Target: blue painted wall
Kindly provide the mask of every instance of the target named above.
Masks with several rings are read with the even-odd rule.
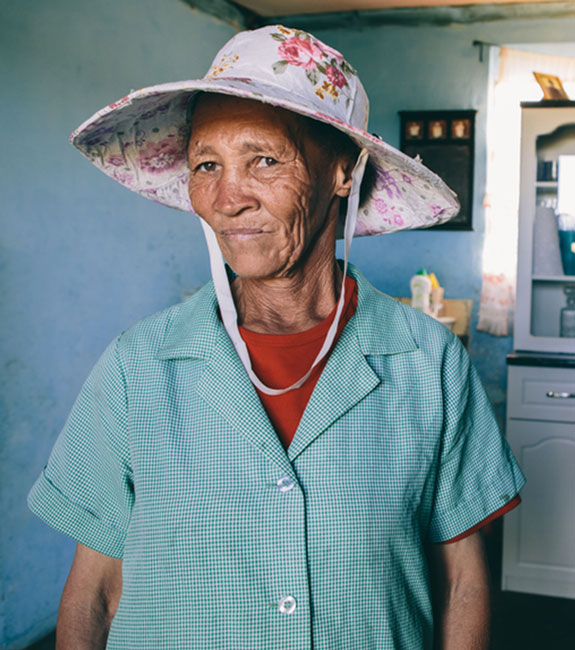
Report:
[[[506,378],[505,356],[512,348],[512,337],[499,338],[475,331],[481,288],[481,270],[484,227],[483,195],[485,190],[486,148],[485,133],[489,63],[479,61],[477,48],[471,45],[474,40],[503,44],[571,42],[571,47],[565,44],[565,55],[571,54],[575,31],[575,10],[572,18],[554,19],[518,19],[461,25],[380,26],[357,29],[316,30],[317,35],[344,53],[358,70],[371,101],[370,129],[395,146],[399,145],[399,110],[477,109],[473,232],[417,231],[357,240],[353,245],[351,257],[363,270],[372,283],[390,295],[410,296],[409,279],[421,267],[434,271],[445,288],[447,298],[473,298],[474,310],[470,353],[480,373],[500,421],[504,421]],[[510,248],[517,244],[509,241]]]
[[[66,142],[70,131],[99,107],[122,96],[131,88],[203,74],[220,45],[234,33],[231,28],[190,10],[178,0],[50,0],[20,0],[0,8],[0,76],[12,94],[1,103],[2,183],[3,356],[0,470],[2,508],[0,617],[5,621],[0,634],[0,648],[20,648],[53,627],[57,603],[71,557],[72,544],[30,515],[25,508],[25,494],[41,469],[84,378],[108,341],[140,317],[178,301],[182,290],[200,284],[210,277],[200,229],[191,216],[164,209],[129,193],[95,170]],[[372,129],[396,145],[398,140],[398,109],[479,108],[476,171],[475,233],[408,233],[355,242],[352,256],[372,282],[389,293],[407,296],[409,276],[422,265],[437,271],[450,296],[479,299],[485,147],[482,133],[485,122],[487,66],[479,63],[471,41],[475,38],[496,42],[567,41],[575,31],[575,21],[519,21],[446,27],[389,27],[344,31],[325,31],[317,34],[343,51],[358,68],[372,99]],[[500,401],[504,384],[504,355],[511,345],[509,339],[498,340],[475,334],[471,349],[494,399]]]
[[[2,521],[1,528],[3,630],[0,634],[0,648],[18,648],[53,628],[59,596],[71,558],[72,544],[26,512],[25,495],[42,466],[85,377],[108,341],[137,319],[179,301],[181,289],[207,281],[209,273],[201,232],[193,217],[163,208],[129,193],[93,168],[67,141],[69,133],[98,108],[125,95],[132,88],[203,75],[220,46],[236,31],[202,14],[194,13],[180,0],[21,0],[2,3],[0,10],[0,77],[3,82],[0,128],[2,146],[1,201],[3,250],[2,329],[3,342],[1,475],[2,487]]]

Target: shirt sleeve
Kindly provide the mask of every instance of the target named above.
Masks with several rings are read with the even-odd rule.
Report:
[[[448,544],[459,541],[471,535],[511,511],[521,503],[521,497],[517,495],[504,506],[496,511],[486,518],[471,528],[453,538],[440,542],[443,544]]]
[[[458,537],[492,515],[514,499],[526,481],[506,441],[501,435],[492,409],[476,371],[472,365],[466,352],[456,336],[446,348],[442,372],[444,408],[444,424],[434,498],[427,540],[434,542],[443,542]]]
[[[31,510],[48,524],[86,546],[111,557],[121,558],[134,499],[134,494],[128,444],[128,404],[126,378],[119,356],[117,338],[106,350],[90,374],[78,397],[45,467],[28,496],[28,504]]]

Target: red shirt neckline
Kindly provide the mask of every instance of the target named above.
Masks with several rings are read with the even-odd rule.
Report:
[[[306,330],[290,334],[275,334],[255,332],[240,326],[238,327],[241,335],[247,345],[262,345],[268,347],[293,347],[305,345],[312,342],[325,337],[335,317],[337,306],[337,302],[328,316],[318,324]],[[348,276],[345,287],[346,291],[345,302],[342,314],[342,321],[346,319],[353,297],[353,293],[358,291],[354,280]],[[355,311],[355,305],[353,311],[346,320],[348,320]]]

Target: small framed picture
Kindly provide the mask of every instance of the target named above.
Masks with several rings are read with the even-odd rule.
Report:
[[[421,140],[424,136],[424,121],[408,121],[405,126],[405,140]]]
[[[569,100],[569,98],[563,87],[561,80],[556,76],[535,72],[533,72],[536,80],[542,89],[544,94],[543,100]]]
[[[445,139],[447,135],[447,125],[446,120],[433,120],[429,122],[429,135],[428,137],[432,140]]]
[[[471,128],[470,119],[454,119],[451,124],[451,137],[454,139],[466,139],[470,137]]]

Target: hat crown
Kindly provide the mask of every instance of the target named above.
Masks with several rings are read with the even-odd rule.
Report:
[[[365,130],[368,122],[369,106],[367,95],[354,69],[344,58],[342,54],[307,32],[278,25],[274,25],[251,31],[241,32],[231,39],[218,53],[204,79],[216,81],[240,81],[244,84],[253,84],[255,91],[263,85],[279,87],[288,92],[294,103],[306,108],[306,112],[324,114],[341,123]]]

